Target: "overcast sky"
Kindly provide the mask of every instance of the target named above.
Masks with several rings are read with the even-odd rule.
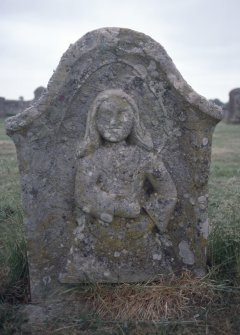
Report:
[[[187,82],[199,93],[209,99],[218,98],[225,102],[231,89],[240,86],[240,0],[36,0],[0,0],[0,96],[10,99],[17,99],[20,95],[27,99],[32,99],[35,88],[39,86],[46,86],[63,53],[68,47],[72,43],[89,31],[102,27],[112,26],[130,28],[147,34],[162,44]]]

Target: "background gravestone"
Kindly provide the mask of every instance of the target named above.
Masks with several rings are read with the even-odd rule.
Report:
[[[225,121],[232,123],[240,123],[240,88],[236,88],[236,89],[231,90],[229,94],[229,101],[225,109]]]
[[[221,110],[193,91],[183,79],[162,47],[148,36],[128,29],[104,28],[89,33],[68,48],[42,96],[31,108],[7,121],[7,132],[15,142],[20,170],[30,273],[32,300],[36,302],[45,298],[69,284],[89,281],[112,282],[152,280],[159,274],[165,274],[188,268],[197,275],[205,274],[206,252],[206,241],[208,230],[207,208],[208,194],[207,186],[210,162],[212,134],[216,124],[222,117]]]

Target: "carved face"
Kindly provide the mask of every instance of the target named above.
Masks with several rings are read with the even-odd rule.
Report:
[[[106,140],[112,142],[118,142],[125,139],[130,133],[132,129],[133,125],[133,113],[132,108],[127,101],[120,97],[114,96],[102,102],[97,112],[96,120],[97,128],[101,136]]]

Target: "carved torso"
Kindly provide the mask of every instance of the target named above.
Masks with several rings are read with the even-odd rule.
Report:
[[[136,146],[129,146],[125,144],[117,144],[110,147],[109,146],[98,149],[94,154],[87,157],[79,162],[78,168],[84,170],[88,173],[93,173],[95,176],[97,186],[103,191],[109,193],[113,193],[119,196],[123,196],[129,198],[136,198],[142,188],[145,176],[145,173],[149,164],[148,161],[148,153]]]

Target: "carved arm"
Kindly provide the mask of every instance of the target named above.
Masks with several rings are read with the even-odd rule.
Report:
[[[153,191],[147,199],[143,207],[152,220],[154,221],[160,231],[163,232],[165,231],[174,209],[177,201],[177,191],[174,183],[162,161],[155,165],[151,170],[146,173],[146,177],[152,186]]]

